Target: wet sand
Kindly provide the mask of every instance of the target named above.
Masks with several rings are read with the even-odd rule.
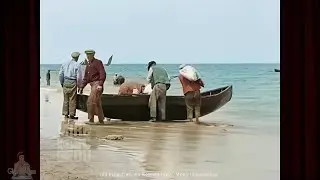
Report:
[[[186,123],[154,123],[144,122],[107,125],[109,126],[92,126],[90,135],[85,137],[77,137],[64,134],[65,125],[61,114],[62,106],[62,92],[52,89],[41,89],[41,119],[40,140],[41,156],[41,179],[83,179],[87,180],[102,179],[162,179],[186,179],[257,180],[273,180],[280,179],[280,141],[278,135],[256,132],[242,127],[219,123],[214,123],[216,117],[211,115],[206,116],[202,120],[209,124],[209,126]],[[108,135],[122,135],[125,139],[116,141],[102,139]],[[87,113],[76,111],[79,118],[77,125],[86,121]],[[109,92],[116,89],[108,89]]]

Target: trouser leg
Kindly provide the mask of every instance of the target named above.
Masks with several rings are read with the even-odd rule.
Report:
[[[161,120],[166,120],[166,91],[167,93],[166,85],[164,84],[157,84],[158,88],[157,86],[157,93],[156,91],[158,99],[157,104],[159,115]]]
[[[96,102],[97,100],[96,107],[96,113],[98,117],[99,121],[99,122],[103,122],[104,118],[104,113],[103,111],[101,99],[102,92],[100,93],[101,92],[97,92],[99,93],[97,96]]]
[[[94,97],[92,96],[94,96],[94,92],[91,90],[90,94],[88,98],[87,104],[87,108],[88,118],[90,122],[93,122],[94,120],[94,110],[95,112],[93,101]],[[91,89],[93,89],[92,87]]]
[[[185,99],[187,114],[187,119],[191,121],[192,121],[193,117],[194,107],[192,100],[193,102],[193,92],[187,92],[185,95]]]
[[[151,94],[149,98],[149,102],[150,114],[151,119],[154,118],[158,117],[157,116],[157,101],[156,92],[156,88],[154,87]]]
[[[69,115],[69,89],[65,87],[63,87],[63,94],[64,98],[63,103],[62,114],[66,116]]]
[[[76,114],[76,104],[77,90],[77,86],[75,85],[74,87],[70,88],[69,103],[69,112],[70,116],[75,116]]]
[[[99,90],[96,88],[99,86],[98,82],[94,82],[90,84],[91,86],[91,92],[88,98],[88,102],[87,106],[88,112],[88,118],[90,122],[93,122],[94,120],[94,115],[97,115],[99,119],[99,122],[103,122],[104,118],[103,110],[102,108],[101,97],[103,92],[103,88]]]
[[[200,91],[196,91],[194,95],[195,105],[195,117],[197,122],[198,122],[201,115],[201,111],[200,113],[201,107],[201,98]]]

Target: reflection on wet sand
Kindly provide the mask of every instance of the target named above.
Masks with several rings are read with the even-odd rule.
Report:
[[[163,158],[162,160],[163,152],[163,148],[165,147],[166,137],[166,130],[164,129],[158,129],[152,128],[149,133],[150,134],[148,138],[149,139],[149,143],[147,145],[145,160],[142,162],[144,167],[146,171],[162,171],[163,163],[162,165]]]
[[[235,142],[230,134],[217,131],[216,127],[199,126],[192,124],[156,124],[144,123],[144,127],[134,128],[123,125],[121,129],[113,126],[95,127],[97,137],[62,137],[57,139],[65,144],[59,144],[58,152],[61,152],[58,161],[63,162],[69,161],[69,167],[73,167],[69,173],[82,171],[82,176],[92,177],[87,174],[98,174],[106,172],[151,172],[174,173],[181,172],[198,173],[211,173],[211,176],[201,177],[201,179],[212,179],[214,174],[218,175],[227,180],[233,177],[226,172],[241,169],[238,163],[249,157],[245,154],[242,146],[233,147],[236,141],[241,140],[245,145],[247,140],[243,141],[237,137]],[[121,134],[125,136],[125,139],[120,141],[111,141],[100,139],[107,134]],[[130,179],[185,179],[185,177],[133,177]],[[240,174],[245,177],[246,171]],[[276,177],[273,175],[268,175],[265,177]],[[254,177],[260,177],[257,172]],[[195,178],[190,177],[187,179],[193,179]],[[245,156],[240,158],[239,155]],[[258,163],[258,159],[254,162]],[[56,165],[53,169],[57,169]],[[75,165],[70,164],[75,163]]]
[[[87,144],[81,143],[81,141],[70,138],[58,138],[57,141],[58,144],[57,159],[61,161],[80,162],[90,162],[91,160],[91,148]]]
[[[236,133],[236,128],[227,126],[223,124],[209,124],[213,126],[199,126],[192,123],[154,123],[142,122],[118,123],[101,126],[89,126],[91,133],[89,137],[58,136],[59,132],[64,132],[65,124],[60,121],[61,115],[52,109],[61,109],[60,96],[50,93],[50,103],[44,101],[44,95],[41,104],[41,174],[50,174],[51,179],[80,179],[84,180],[105,179],[148,179],[216,179],[231,180],[235,179],[260,180],[279,179],[279,155],[277,137],[244,133]],[[212,173],[201,177],[193,175],[185,177],[173,174],[169,177],[159,176],[135,176],[131,174],[124,175],[123,173],[135,173],[140,174],[144,172],[176,173],[180,172],[199,173]],[[124,135],[124,140],[115,141],[100,139],[108,135]],[[77,112],[79,117],[79,123],[87,117],[85,113]]]
[[[182,164],[192,164],[196,163],[195,157],[196,158],[197,156],[199,143],[200,139],[201,131],[198,127],[194,127],[193,130],[190,131],[189,129],[184,129],[180,130],[183,132],[179,136],[181,140],[179,145],[180,151],[179,151],[181,155],[179,157],[180,160],[178,161]]]

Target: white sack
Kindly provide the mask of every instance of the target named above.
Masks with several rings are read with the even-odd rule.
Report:
[[[197,71],[194,67],[188,65],[179,70],[179,72],[182,76],[191,81],[198,81],[196,80],[200,79],[200,77]]]
[[[151,94],[152,90],[151,83],[150,83],[146,85],[144,90],[143,93],[147,94]]]

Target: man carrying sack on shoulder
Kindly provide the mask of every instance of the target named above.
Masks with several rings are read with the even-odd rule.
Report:
[[[201,98],[200,91],[201,87],[204,87],[204,83],[203,82],[200,78],[198,79],[192,79],[196,81],[194,81],[190,80],[184,76],[180,73],[180,75],[178,76],[182,86],[185,99],[186,106],[187,110],[187,119],[192,122],[193,122],[193,114],[195,114],[195,123],[199,124],[200,123],[199,118],[201,114],[200,115],[201,103]],[[181,70],[185,67],[187,66],[185,65],[180,65],[179,68]],[[193,72],[189,72],[187,73],[191,73]]]
[[[89,83],[91,87],[91,91],[89,97],[88,96],[87,109],[89,122],[85,122],[88,124],[93,124],[94,122],[94,115],[98,115],[99,123],[104,124],[104,115],[102,107],[101,98],[101,96],[103,92],[104,83],[106,79],[106,73],[102,61],[97,59],[94,56],[96,51],[92,50],[86,50],[85,53],[87,56],[88,63],[85,70],[85,74],[82,82],[79,89],[79,93],[82,94],[83,92],[83,88]]]

